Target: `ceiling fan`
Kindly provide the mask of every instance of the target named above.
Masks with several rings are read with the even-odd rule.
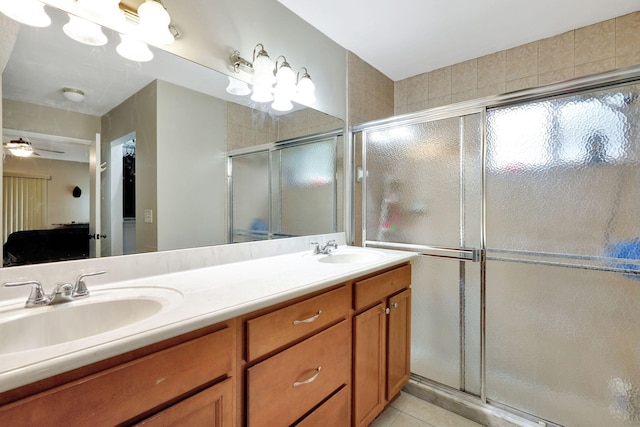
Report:
[[[64,154],[63,151],[44,149],[45,148],[37,148],[33,147],[31,143],[27,140],[20,138],[16,140],[11,140],[8,142],[3,142],[2,148],[9,150],[12,155],[19,157],[28,157],[32,155],[40,156],[36,150],[41,151],[45,151],[60,154]]]

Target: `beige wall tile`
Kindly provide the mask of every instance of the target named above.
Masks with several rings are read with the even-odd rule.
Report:
[[[451,67],[445,67],[440,69],[435,70],[428,73],[428,89],[429,87],[428,99],[440,98],[451,94]]]
[[[505,88],[506,92],[510,92],[529,88],[538,87],[538,76],[536,75],[534,76],[526,77],[519,79],[511,81],[506,82],[506,86]]]
[[[616,25],[616,56],[625,56],[640,51],[640,12],[635,12],[615,19]]]
[[[451,93],[454,94],[477,89],[477,59],[471,60],[456,64],[451,67]]]
[[[439,107],[445,105],[451,104],[451,95],[447,95],[442,97],[429,99],[428,102],[428,108],[432,108]]]
[[[616,59],[616,68],[626,67],[631,65],[640,64],[640,51],[634,52],[629,54],[617,56]]]
[[[479,98],[485,97],[487,96],[498,95],[506,92],[506,82],[502,82],[497,84],[482,87],[477,89],[477,94]]]
[[[537,75],[538,71],[538,42],[534,42],[506,50],[506,81],[518,80],[523,78]]]
[[[538,77],[538,85],[542,86],[543,85],[564,81],[574,78],[574,67],[570,67],[560,70],[556,70],[541,74]]]
[[[409,79],[404,79],[394,83],[394,106],[407,105],[407,99],[409,87]]]
[[[424,73],[419,75],[409,78],[405,80],[408,86],[407,99],[407,103],[411,104],[429,99],[429,73]]]
[[[564,69],[574,66],[574,53],[575,39],[573,30],[553,37],[544,39],[538,42],[538,74],[544,74],[552,71]]]
[[[615,57],[616,53],[616,26],[615,19],[605,21],[575,30],[575,65],[581,65]]]
[[[425,110],[429,108],[429,102],[428,100],[424,100],[416,103],[408,104],[405,113],[410,113],[417,112]]]
[[[455,93],[451,95],[451,99],[452,103],[467,101],[478,98],[478,91],[477,89],[473,89],[467,91]]]
[[[574,77],[581,77],[603,72],[612,70],[616,68],[616,58],[614,57],[603,59],[603,60],[592,62],[584,64],[576,65],[574,71]]]
[[[477,63],[477,86],[478,88],[496,85],[506,81],[506,51],[501,51],[496,53],[478,58]]]

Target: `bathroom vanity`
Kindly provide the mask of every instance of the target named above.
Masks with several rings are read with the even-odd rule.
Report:
[[[395,396],[409,378],[410,292],[412,253],[341,247],[331,255],[313,255],[307,251],[122,282],[91,289],[96,293],[136,287],[143,291],[158,285],[181,293],[181,301],[168,303],[168,309],[131,325],[67,343],[0,355],[0,387],[0,425],[168,425],[263,426],[368,425]]]

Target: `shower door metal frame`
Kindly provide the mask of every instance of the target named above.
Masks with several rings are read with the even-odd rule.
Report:
[[[233,244],[233,158],[248,155],[263,153],[268,153],[269,194],[269,214],[267,239],[281,238],[290,236],[272,232],[273,226],[272,209],[271,205],[273,197],[272,184],[273,169],[272,160],[272,153],[279,152],[284,149],[311,144],[323,140],[333,139],[334,149],[334,153],[337,160],[338,156],[337,148],[338,146],[338,137],[346,135],[344,129],[337,129],[332,131],[319,133],[250,147],[234,150],[227,152],[226,157],[227,189],[227,242]],[[334,176],[334,194],[335,198],[334,202],[337,207],[337,181]],[[333,219],[333,226],[334,232],[337,228],[337,213]],[[346,140],[342,144],[346,146]]]
[[[480,149],[482,166],[480,186],[479,190],[482,194],[480,210],[479,227],[480,244],[478,248],[470,249],[464,249],[465,231],[464,225],[465,217],[465,185],[463,163],[464,159],[463,124],[460,119],[459,142],[459,164],[460,190],[459,247],[455,248],[436,246],[367,240],[367,223],[367,175],[365,171],[362,183],[362,238],[363,246],[409,251],[422,255],[459,260],[459,356],[460,360],[459,373],[460,377],[459,390],[464,392],[465,388],[466,364],[466,355],[465,336],[466,332],[465,317],[465,262],[480,262],[484,259],[485,205],[485,169],[484,171],[486,109],[482,107],[461,108],[442,111],[436,111],[432,114],[422,114],[402,120],[372,125],[353,132],[362,132],[362,169],[367,172],[367,132],[376,131],[398,126],[407,126],[426,123],[453,118],[459,118],[479,114],[481,122],[481,145]],[[484,383],[485,367],[484,350],[485,345],[484,306],[484,297],[485,285],[484,264],[481,264],[480,289],[480,311],[481,315],[480,324],[481,329],[480,336],[480,398],[486,402]]]
[[[578,92],[631,83],[640,82],[640,64],[623,68],[529,89],[462,102],[455,104],[349,126],[350,155],[354,156],[354,141],[356,133],[387,127],[424,121],[430,121],[459,115],[463,112],[476,109],[482,112],[483,129],[486,129],[486,109],[494,108],[556,96],[574,94]],[[486,263],[487,259],[486,248],[486,132],[482,134],[482,159],[482,198],[481,224],[482,230],[480,235],[481,249],[478,254],[481,265],[480,306],[480,326],[481,330],[480,343],[480,382],[481,393],[479,402],[487,408],[486,383]],[[473,396],[461,391],[460,396],[452,395],[457,401],[462,402]],[[363,202],[363,212],[366,212],[366,189],[363,184],[362,194]],[[549,261],[549,265],[576,267],[565,263]],[[355,226],[348,237],[348,241],[355,242]],[[415,251],[420,248],[402,247],[395,248]],[[604,267],[597,270],[618,271],[614,268]],[[498,407],[497,402],[491,402],[494,406],[488,406],[489,410]],[[363,229],[366,219],[363,213]],[[425,250],[434,250],[430,247],[424,247]],[[366,148],[363,140],[363,153]],[[366,240],[363,233],[363,246]],[[353,164],[353,156],[349,161]],[[364,163],[362,169],[367,170]],[[351,195],[352,203],[355,195]]]

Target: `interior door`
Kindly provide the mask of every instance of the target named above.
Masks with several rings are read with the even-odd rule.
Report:
[[[418,376],[479,395],[480,391],[480,263],[482,211],[481,193],[482,183],[482,112],[474,111],[465,114],[431,119],[426,118],[363,131],[363,165],[365,169],[363,199],[363,245],[418,252],[421,256],[413,263],[412,285],[413,289],[411,371]]]
[[[101,239],[107,235],[101,235],[101,194],[100,190],[101,186],[101,136],[98,132],[95,141],[90,144],[89,168],[90,176],[90,211],[89,238],[90,258],[101,257]]]

